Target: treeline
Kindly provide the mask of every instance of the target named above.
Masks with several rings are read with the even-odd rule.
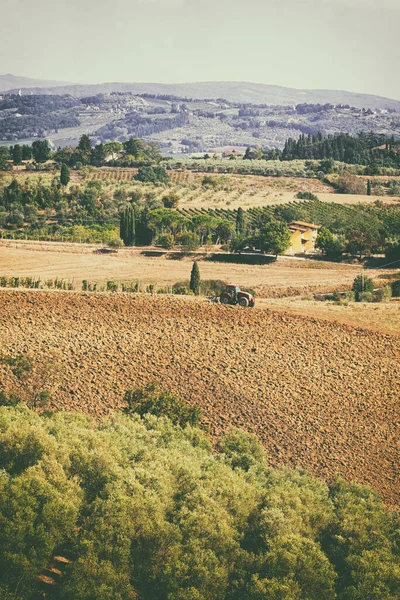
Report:
[[[131,166],[144,163],[148,164],[157,163],[161,160],[161,154],[157,145],[153,143],[146,143],[137,138],[131,138],[123,143],[118,142],[102,143],[93,146],[89,136],[83,135],[80,139],[79,143],[77,147],[67,147],[58,149],[52,157],[55,162],[59,164],[66,164],[70,167],[78,169],[86,165],[101,166],[105,165],[120,166]]]
[[[286,141],[283,149],[262,150],[261,155],[265,160],[276,160],[289,161],[297,159],[314,159],[319,160],[330,159],[350,164],[365,165],[370,167],[369,174],[379,173],[379,167],[400,168],[400,141],[387,135],[372,133],[359,133],[356,137],[343,133],[323,137],[321,133],[317,135],[301,135],[297,140],[290,138]],[[249,148],[246,152],[245,158],[260,158],[260,153]]]
[[[162,157],[158,146],[154,143],[146,143],[137,138],[131,138],[123,143],[118,142],[102,143],[93,146],[91,139],[86,135],[82,135],[79,142],[78,146],[60,148],[53,152],[47,139],[34,141],[31,146],[17,144],[7,147],[0,147],[0,170],[11,169],[12,164],[18,165],[33,158],[37,164],[44,163],[51,159],[59,166],[65,164],[71,168],[78,169],[86,165],[101,166],[107,165],[112,166],[139,166],[145,164],[151,165],[160,162]]]
[[[18,405],[0,407],[0,594],[4,600],[32,600],[44,592],[59,600],[134,600],[390,600],[399,598],[400,583],[399,562],[399,513],[389,512],[376,493],[365,486],[347,483],[342,478],[328,484],[299,470],[270,468],[268,458],[256,437],[234,427],[221,437],[214,452],[208,435],[196,425],[201,417],[199,409],[151,386],[126,392],[125,414],[115,414],[100,421],[81,414],[44,412],[42,416],[18,403],[18,398],[2,393],[2,403]],[[11,358],[8,363],[10,369],[30,367]],[[47,399],[45,392],[35,400],[38,407]]]

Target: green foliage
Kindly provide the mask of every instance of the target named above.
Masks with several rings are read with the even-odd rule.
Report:
[[[168,194],[164,196],[163,195],[162,202],[164,206],[164,207],[168,209],[172,209],[177,207],[179,202],[179,196],[172,192]]]
[[[175,239],[173,235],[174,234],[168,233],[158,237],[156,243],[165,249],[171,249],[174,247],[175,243]]]
[[[353,290],[356,294],[364,292],[373,292],[374,288],[374,282],[372,279],[365,275],[359,275],[354,279],[352,288]]]
[[[144,390],[128,392],[126,415],[116,413],[100,421],[78,414],[62,413],[41,417],[25,408],[0,407],[0,597],[9,600],[32,600],[37,591],[37,576],[50,566],[53,555],[65,551],[72,560],[55,586],[53,597],[65,600],[256,600],[390,600],[397,598],[400,587],[398,561],[398,513],[390,513],[370,489],[338,480],[332,487],[298,470],[267,468],[264,453],[254,437],[234,428],[221,439],[215,453],[205,433],[191,425],[195,415],[188,415],[188,405],[151,386]]]
[[[237,235],[241,235],[245,234],[246,230],[245,216],[243,210],[240,206],[237,211],[236,218],[235,230]]]
[[[301,199],[314,201],[318,201],[318,197],[312,193],[310,192],[299,192],[296,194],[296,198]]]
[[[391,284],[392,291],[392,295],[395,297],[400,297],[400,279],[395,281]]]
[[[343,250],[343,246],[338,238],[338,236],[334,234],[326,228],[321,228],[318,233],[318,235],[316,240],[315,247],[321,249],[324,254],[329,257],[333,257],[342,255]]]
[[[61,167],[60,176],[60,181],[61,185],[66,186],[67,186],[70,180],[70,172],[68,167],[64,162]]]
[[[48,140],[37,140],[32,143],[32,150],[33,156],[36,162],[41,163],[46,162],[50,157],[51,149]]]
[[[277,256],[284,253],[289,248],[291,240],[288,226],[285,222],[279,221],[271,221],[265,226],[261,228],[259,237],[256,236],[255,240],[258,247],[264,252],[274,254]]]
[[[21,146],[19,146],[18,144],[14,146],[12,150],[13,159],[13,163],[16,165],[18,165],[22,163],[23,158],[23,154]]]
[[[182,245],[183,250],[187,252],[195,251],[199,248],[200,244],[200,239],[199,235],[194,232],[188,231],[178,235],[177,238],[178,242]]]
[[[253,468],[266,470],[266,457],[261,445],[256,436],[237,428],[231,428],[220,440],[217,448],[228,464],[234,469],[239,468],[246,472]]]
[[[199,267],[197,261],[194,261],[191,272],[190,281],[190,286],[189,284],[190,290],[194,295],[199,295],[200,291],[200,285],[201,281]]]
[[[189,425],[194,426],[198,425],[201,415],[201,409],[197,406],[192,407],[185,401],[172,395],[168,392],[159,390],[155,384],[150,384],[143,388],[134,390],[130,390],[126,392],[124,399],[128,406],[125,410],[126,413],[131,414],[136,413],[142,416],[148,414],[152,414],[158,417],[162,416],[166,416],[176,425],[183,427]]]
[[[160,183],[168,183],[169,179],[167,174],[164,168],[159,166],[144,166],[139,168],[137,174],[135,175],[135,179],[142,182],[147,183],[151,183],[155,184]]]
[[[78,149],[84,152],[90,152],[92,149],[92,143],[88,135],[84,134],[83,134],[79,140]]]
[[[135,213],[134,209],[132,205],[128,205],[120,214],[120,236],[125,246],[131,246],[135,245],[135,234],[136,230],[135,219]]]

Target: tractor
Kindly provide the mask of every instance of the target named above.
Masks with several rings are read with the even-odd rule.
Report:
[[[239,285],[235,284],[227,284],[225,291],[220,295],[220,303],[227,305],[234,305],[238,304],[243,307],[254,307],[255,301],[254,297],[248,292],[241,291]]]

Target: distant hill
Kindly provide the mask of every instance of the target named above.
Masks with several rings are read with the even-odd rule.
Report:
[[[11,75],[2,75],[0,79],[0,91],[20,89],[27,93],[64,94],[70,94],[78,97],[115,92],[131,92],[136,95],[145,93],[161,95],[173,95],[184,98],[211,99],[223,98],[232,102],[243,103],[279,105],[296,105],[300,103],[322,104],[326,103],[339,104],[348,104],[357,108],[388,109],[400,111],[400,101],[368,94],[362,94],[345,91],[296,89],[270,85],[245,82],[209,82],[174,84],[144,83],[128,83],[112,82],[99,84],[79,85],[43,81],[18,77]]]
[[[16,89],[27,89],[36,88],[40,89],[63,85],[71,85],[67,82],[57,82],[49,80],[44,80],[28,78],[26,77],[16,76],[12,74],[7,74],[5,75],[0,75],[0,92]]]
[[[334,104],[348,104],[357,108],[374,108],[395,110],[400,112],[400,101],[369,94],[359,94],[352,92],[329,90],[301,90],[257,83],[239,82],[211,82],[168,84],[158,83],[103,83],[88,85],[61,84],[56,82],[49,82],[23,78],[12,75],[0,75],[0,91],[20,89],[29,93],[62,94],[70,94],[78,97],[115,92],[131,92],[135,94],[164,94],[178,96],[182,98],[214,99],[221,98],[234,102],[257,104],[293,105],[306,102],[310,104],[324,104],[328,102]]]

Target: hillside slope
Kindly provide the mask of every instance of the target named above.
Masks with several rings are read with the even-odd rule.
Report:
[[[96,84],[65,84],[57,82],[51,82],[31,80],[24,84],[24,78],[9,76],[2,75],[0,79],[0,91],[11,90],[17,88],[26,88],[34,93],[59,94],[70,94],[78,97],[115,92],[130,92],[137,94],[175,95],[181,98],[212,99],[223,98],[232,102],[258,104],[287,105],[295,105],[301,103],[320,103],[347,104],[359,108],[372,108],[400,110],[400,101],[375,95],[336,90],[316,90],[298,89],[272,85],[247,82],[202,82],[173,84],[109,82]]]
[[[215,436],[233,424],[256,433],[266,447],[272,466],[285,464],[303,467],[314,474],[330,479],[337,473],[374,487],[391,506],[398,502],[398,482],[400,409],[398,403],[400,392],[400,338],[338,324],[297,316],[274,310],[245,310],[171,298],[73,293],[0,291],[0,343],[5,353],[30,352],[38,357],[56,354],[65,369],[63,382],[54,405],[58,408],[80,409],[98,416],[123,406],[124,390],[153,381],[204,408],[204,422]]]
[[[72,85],[67,82],[59,82],[48,80],[35,79],[26,77],[18,76],[11,74],[6,74],[4,75],[0,75],[0,92],[1,92],[17,88],[28,88],[26,89],[34,88],[39,89],[57,86],[68,85]]]

